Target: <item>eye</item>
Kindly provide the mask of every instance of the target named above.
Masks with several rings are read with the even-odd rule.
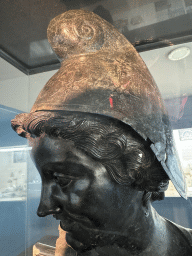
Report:
[[[72,181],[73,180],[69,177],[66,177],[62,174],[54,173],[53,175],[55,180],[60,186],[61,187],[63,188],[68,186]]]

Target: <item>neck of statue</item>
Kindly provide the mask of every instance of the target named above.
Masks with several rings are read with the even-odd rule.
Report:
[[[169,256],[166,254],[168,247],[167,230],[165,220],[160,216],[158,214],[149,202],[147,212],[142,210],[140,213],[133,221],[132,229],[129,230],[125,236],[125,234],[121,237],[112,245],[107,245],[102,247],[98,247],[93,250],[78,254],[78,256],[104,256],[108,255],[113,256],[136,256],[134,255],[141,256]]]

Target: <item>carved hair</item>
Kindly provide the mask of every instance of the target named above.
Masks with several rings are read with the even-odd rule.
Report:
[[[142,191],[145,191],[144,201],[153,200],[160,200],[164,198],[164,192],[167,188],[169,178],[163,169],[150,148],[150,141],[146,141],[142,138],[129,126],[118,120],[104,116],[74,112],[58,111],[41,111],[30,114],[19,114],[12,122],[12,127],[19,135],[27,138],[32,137],[38,137],[46,133],[48,136],[72,140],[77,148],[81,149],[94,159],[100,161],[105,167],[113,179],[120,184],[128,184]]]

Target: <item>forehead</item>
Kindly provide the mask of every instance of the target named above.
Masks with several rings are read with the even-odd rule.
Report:
[[[40,168],[40,169],[45,165],[61,163],[66,163],[66,164],[70,162],[74,164],[79,164],[90,169],[96,169],[101,166],[100,162],[94,160],[81,150],[77,149],[73,142],[69,140],[65,140],[60,138],[51,138],[47,136],[43,136],[33,140],[31,144],[32,147],[31,156],[35,163],[38,169]]]
[[[42,165],[46,164],[50,162],[60,162],[64,161],[67,156],[68,152],[73,152],[75,149],[74,143],[71,141],[58,138],[51,138],[45,135],[40,137],[33,139],[30,140],[30,146],[32,146],[31,156],[36,163]]]

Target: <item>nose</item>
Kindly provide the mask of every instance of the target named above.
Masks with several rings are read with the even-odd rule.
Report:
[[[44,217],[51,214],[58,214],[62,212],[61,207],[60,207],[58,202],[57,201],[54,197],[53,193],[52,192],[52,187],[46,184],[42,187],[40,203],[38,208],[37,211],[37,215],[40,217]]]
[[[48,206],[40,202],[39,206],[37,210],[37,215],[40,217],[44,217],[51,214],[58,214],[62,212],[60,207],[53,207],[50,209],[47,207]]]

